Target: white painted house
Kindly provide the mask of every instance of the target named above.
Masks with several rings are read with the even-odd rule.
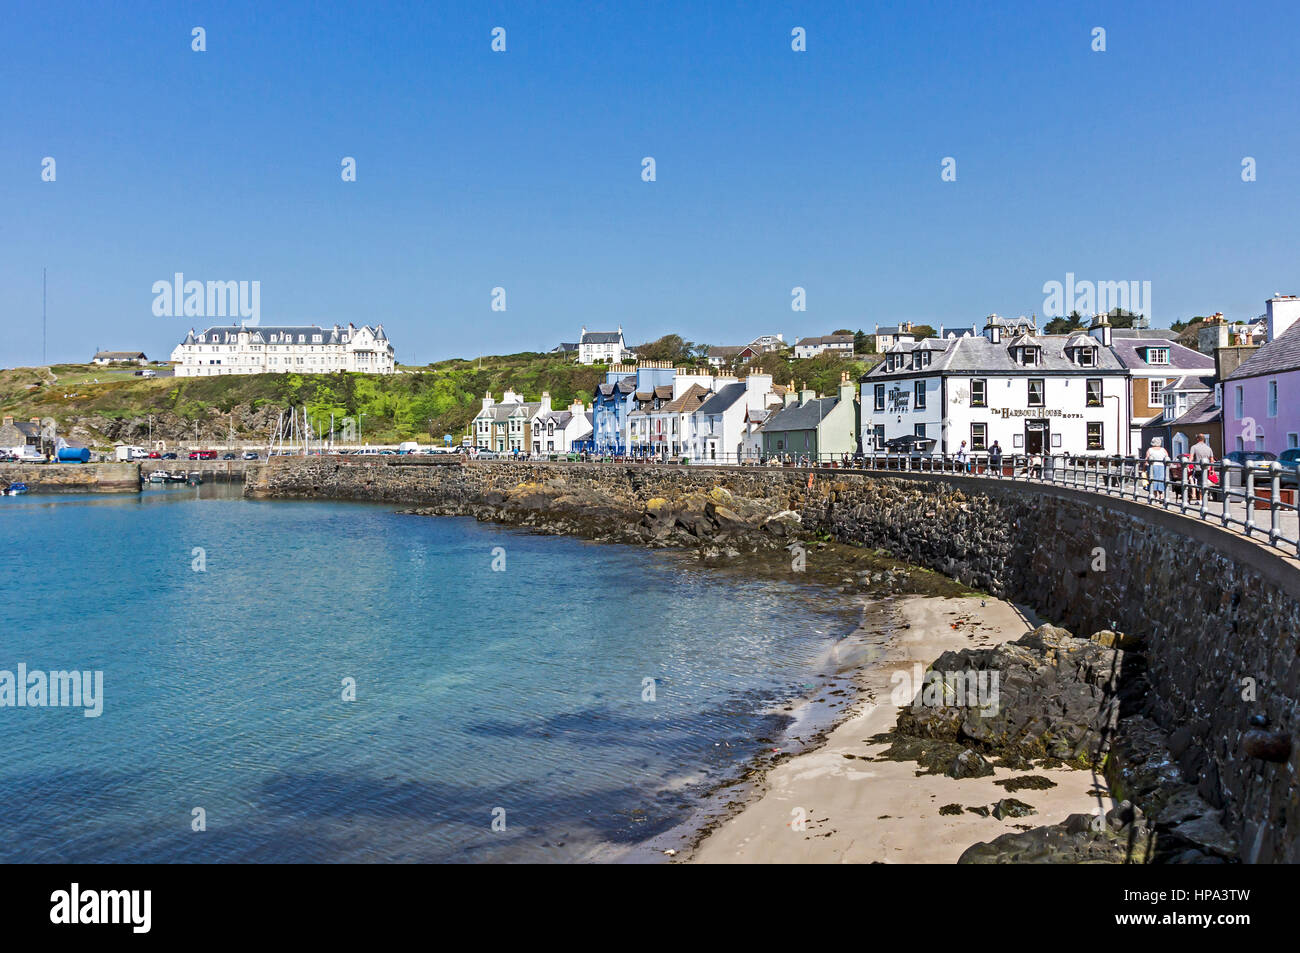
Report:
[[[691,437],[688,454],[695,463],[737,463],[745,458],[746,437],[750,432],[748,417],[750,411],[766,410],[773,391],[772,377],[768,374],[751,374],[742,380],[727,378],[716,378],[714,392],[691,415]]]
[[[349,325],[345,327],[291,326],[251,326],[235,325],[210,327],[200,332],[191,329],[184,340],[171,353],[176,377],[274,373],[329,373],[343,371],[391,375],[396,367],[394,349],[381,324],[374,327]]]
[[[532,434],[531,451],[536,454],[566,454],[572,452],[574,445],[589,438],[593,431],[586,409],[581,399],[576,398],[567,410],[550,410],[550,394],[543,392],[542,403],[548,408],[532,418],[531,423]]]
[[[964,440],[968,451],[984,453],[996,440],[1005,454],[1048,454],[1107,455],[1124,452],[1128,435],[1128,373],[1109,347],[1109,324],[1097,329],[1097,335],[1080,331],[1067,335],[1039,335],[1030,321],[1009,322],[993,314],[980,335],[897,343],[886,352],[884,360],[861,378],[863,450],[882,449],[886,441],[911,434],[935,439],[935,451],[954,455]]]
[[[828,351],[850,357],[854,352],[854,334],[849,334],[833,334],[816,337],[806,337],[797,341],[794,346],[794,355],[796,359],[812,358]]]
[[[580,364],[587,365],[599,363],[617,364],[632,356],[626,347],[620,325],[615,332],[604,332],[590,331],[583,326],[578,346],[578,359]]]

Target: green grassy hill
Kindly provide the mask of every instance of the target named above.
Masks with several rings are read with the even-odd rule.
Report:
[[[305,408],[320,432],[328,429],[331,413],[339,427],[344,416],[359,420],[363,439],[376,444],[452,434],[457,441],[479,409],[485,391],[499,399],[508,386],[533,401],[548,390],[555,408],[567,407],[576,395],[590,406],[594,387],[604,379],[604,366],[584,367],[560,356],[529,352],[470,360],[452,359],[390,375],[343,373],[320,375],[278,374],[146,379],[134,376],[134,369],[71,365],[0,370],[0,411],[18,419],[54,417],[61,433],[102,448],[116,441],[144,442],[152,424],[152,437],[174,443],[223,440],[233,433],[236,440],[263,441],[283,410]],[[797,362],[764,354],[764,369],[774,373],[779,384],[793,379],[824,392],[834,387],[842,371],[849,371],[855,379],[870,365],[829,355]]]

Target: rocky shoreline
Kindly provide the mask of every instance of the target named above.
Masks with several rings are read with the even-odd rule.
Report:
[[[936,672],[995,672],[999,674],[1000,703],[995,713],[969,704],[916,704],[901,710],[884,757],[912,759],[957,779],[991,773],[993,762],[1018,771],[1064,764],[1101,773],[1117,805],[1104,813],[1074,814],[1057,824],[1011,833],[969,847],[958,863],[1226,863],[1237,858],[1237,845],[1221,823],[1221,815],[1185,779],[1170,750],[1170,741],[1141,710],[1146,689],[1140,643],[1107,629],[1079,639],[1060,627],[1044,625],[1014,641],[992,648],[975,648],[945,653],[930,666]],[[1023,810],[1023,802],[1000,801],[991,810]],[[1026,775],[1019,788],[1035,788],[1035,775]]]

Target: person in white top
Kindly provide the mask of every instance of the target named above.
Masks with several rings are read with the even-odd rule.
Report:
[[[1171,455],[1163,447],[1163,438],[1156,437],[1152,439],[1151,444],[1145,456],[1148,468],[1148,477],[1150,481],[1150,489],[1153,494],[1165,495],[1167,465]]]

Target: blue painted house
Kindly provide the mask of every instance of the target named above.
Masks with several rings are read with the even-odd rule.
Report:
[[[635,365],[614,365],[606,373],[606,380],[595,388],[593,395],[592,420],[592,451],[602,454],[622,454],[628,452],[630,440],[629,429],[629,417],[636,405],[637,393],[653,393],[656,387],[672,386],[676,371],[670,362],[651,361]]]

